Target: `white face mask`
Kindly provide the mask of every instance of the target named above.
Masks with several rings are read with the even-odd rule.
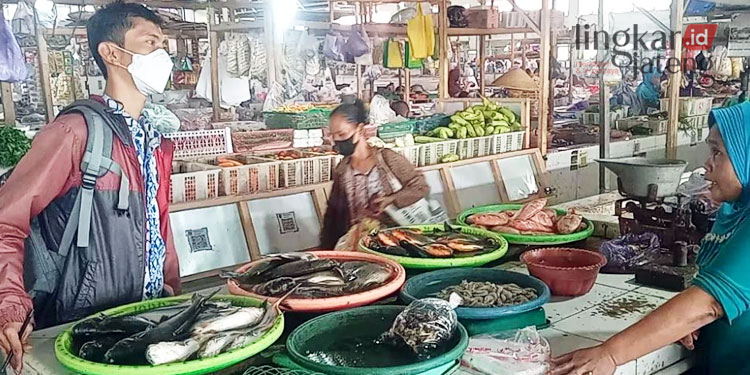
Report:
[[[132,55],[132,63],[126,68],[131,75],[137,88],[142,94],[146,96],[163,93],[172,71],[174,65],[166,50],[160,48],[146,55],[133,53],[117,46],[117,48],[127,53]]]

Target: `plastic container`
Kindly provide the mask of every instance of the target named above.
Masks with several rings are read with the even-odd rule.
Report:
[[[523,149],[524,145],[524,137],[526,133],[524,130],[519,132],[514,132],[495,135],[494,148],[494,154],[499,154],[507,152],[516,151]]]
[[[594,233],[594,224],[589,220],[585,218],[583,220],[587,225],[585,229],[571,234],[528,235],[497,233],[503,237],[511,244],[528,245],[557,245],[575,242],[586,239]],[[499,212],[510,210],[518,210],[523,206],[519,204],[500,204],[498,205],[492,205],[476,207],[462,212],[457,218],[458,225],[468,225],[466,219],[473,214]],[[558,214],[564,214],[568,211],[560,209],[555,209]]]
[[[307,353],[317,351],[329,347],[332,343],[350,340],[356,338],[361,338],[366,342],[377,338],[389,329],[398,314],[405,309],[405,306],[370,306],[330,313],[311,320],[301,325],[290,334],[286,344],[291,360],[306,369],[332,375],[414,375],[428,373],[439,368],[449,369],[461,357],[468,346],[469,339],[468,334],[464,327],[459,324],[451,342],[452,346],[447,352],[430,359],[406,365],[392,366],[383,363],[381,367],[352,367],[336,366],[316,361],[308,357]],[[366,351],[360,355],[373,355]]]
[[[172,173],[170,177],[170,202],[174,203],[187,202],[215,198],[219,196],[219,190],[221,169],[215,166],[199,163],[175,160],[173,163]]]
[[[530,276],[515,272],[489,268],[485,269],[451,269],[439,270],[414,276],[407,281],[400,294],[402,299],[408,304],[415,300],[432,296],[444,289],[451,286],[458,285],[464,280],[472,282],[491,282],[499,284],[514,283],[524,288],[534,288],[539,296],[534,300],[513,306],[481,308],[475,307],[459,307],[455,309],[459,319],[476,320],[490,320],[526,312],[537,309],[547,302],[550,297],[549,288],[540,280]]]
[[[538,330],[544,329],[550,327],[550,323],[546,316],[546,312],[542,307],[536,309],[518,314],[510,315],[495,319],[483,320],[471,320],[461,319],[460,321],[467,330],[470,336],[489,334],[521,329],[526,327],[533,326]]]
[[[472,235],[484,238],[491,238],[498,242],[498,248],[491,252],[476,256],[461,258],[419,258],[399,256],[381,253],[371,249],[364,245],[364,239],[361,240],[359,247],[361,251],[390,259],[397,262],[408,269],[437,269],[459,267],[477,267],[502,258],[506,254],[508,247],[508,242],[501,236],[495,233],[485,230],[477,228],[464,226],[460,228],[461,232]],[[418,229],[424,231],[442,230],[445,225],[421,225],[415,226],[402,227],[408,229]]]
[[[222,129],[187,131],[165,134],[164,137],[171,140],[174,144],[174,158],[183,158],[196,156],[224,154],[233,152],[231,133],[228,128]]]
[[[55,355],[57,359],[63,366],[77,374],[96,375],[197,375],[213,373],[243,361],[261,352],[276,342],[284,330],[284,315],[279,315],[274,326],[256,341],[248,346],[227,352],[213,357],[155,366],[130,366],[103,364],[84,360],[72,353],[72,325],[59,335],[55,341]],[[176,305],[191,299],[190,295],[158,299],[129,304],[104,311],[95,315],[130,315],[144,312],[163,307]],[[227,301],[237,306],[248,306],[259,307],[263,304],[262,300],[247,297],[222,295],[213,297],[212,300]]]
[[[391,150],[405,157],[413,166],[418,167],[419,165],[419,161],[422,145],[417,145],[413,146],[403,147],[398,148],[394,148]]]
[[[222,167],[220,183],[221,188],[220,193],[223,195],[230,196],[272,191],[278,189],[281,185],[279,179],[279,171],[281,167],[281,162],[240,154],[222,155],[221,157],[237,161],[245,165],[234,167]],[[218,165],[218,159],[215,157],[211,158],[197,158],[196,161],[213,165]]]
[[[458,148],[459,140],[450,140],[447,141],[423,144],[420,149],[419,166],[421,167],[439,164],[442,157],[448,154],[458,154]]]
[[[329,312],[367,305],[382,299],[398,291],[404,285],[406,274],[404,267],[394,261],[373,255],[354,252],[328,251],[312,252],[320,258],[333,259],[339,261],[367,261],[380,264],[389,268],[392,274],[388,282],[376,288],[364,292],[340,297],[307,299],[308,298],[287,298],[281,306],[282,309],[295,312],[318,313]],[[240,287],[236,281],[229,279],[227,283],[229,292],[234,295],[238,295],[273,301],[278,300],[275,298],[254,294]],[[239,268],[236,272],[243,273],[257,262],[252,262]]]
[[[459,139],[457,148],[460,159],[468,159],[492,155],[495,151],[495,142],[496,138],[493,134],[492,136],[487,136],[464,139]]]
[[[544,281],[549,287],[553,295],[560,296],[579,296],[588,293],[594,285],[599,271],[607,262],[605,257],[601,254],[587,250],[567,248],[546,248],[529,251],[521,255],[521,259],[527,266],[530,274]]]

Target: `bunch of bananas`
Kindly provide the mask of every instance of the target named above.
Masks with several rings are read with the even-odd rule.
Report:
[[[513,111],[507,108],[499,106],[488,99],[484,98],[482,105],[475,105],[455,113],[451,118],[451,123],[446,127],[438,127],[427,133],[426,136],[444,139],[462,139],[486,136],[500,134],[522,130],[520,119]]]

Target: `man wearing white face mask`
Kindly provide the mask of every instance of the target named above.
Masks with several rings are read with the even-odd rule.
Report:
[[[36,136],[31,150],[20,163],[0,191],[0,347],[5,355],[13,353],[12,367],[20,369],[31,326],[38,329],[79,319],[110,307],[180,292],[179,267],[169,223],[168,206],[173,145],[156,130],[155,121],[145,108],[148,95],[163,92],[172,70],[172,60],[163,48],[165,39],[160,26],[162,20],[142,4],[115,2],[97,11],[89,20],[87,28],[91,52],[107,80],[105,95],[77,103],[63,110],[59,116]],[[20,332],[22,323],[33,308],[33,319],[26,332]]]

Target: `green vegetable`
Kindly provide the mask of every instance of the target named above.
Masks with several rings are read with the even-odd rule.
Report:
[[[444,139],[452,138],[454,135],[454,131],[449,128],[442,127],[437,129],[436,134],[437,134],[439,138]]]
[[[441,163],[449,163],[458,161],[460,158],[458,155],[454,154],[445,154],[440,160]]]
[[[503,120],[493,120],[491,124],[492,126],[499,127],[509,127],[510,125],[507,121]]]
[[[31,146],[31,142],[30,141],[21,130],[9,127],[0,126],[0,167],[11,167],[16,165],[29,150]]]
[[[472,138],[477,137],[476,131],[475,130],[473,126],[466,126],[465,129],[467,130],[468,136],[468,137]]]
[[[516,116],[514,112],[506,108],[500,108],[499,110],[507,119],[509,123],[514,123],[516,119]]]
[[[484,129],[486,135],[490,135],[494,134],[494,130],[495,130],[494,126],[490,125]]]
[[[502,134],[506,133],[511,132],[511,128],[507,126],[497,126],[495,130],[495,134]]]
[[[444,141],[444,139],[440,138],[433,137],[427,136],[415,136],[414,139],[415,143],[423,144],[427,143],[431,143]]]
[[[470,125],[468,121],[470,120],[466,119],[459,114],[456,114],[450,117],[450,119],[454,122],[462,126],[466,126]]]
[[[448,125],[448,128],[452,129],[455,132],[459,130],[462,126],[456,122],[453,122]]]
[[[485,130],[482,126],[476,125],[474,127],[475,132],[479,138],[485,135]]]
[[[468,130],[467,132],[467,127],[461,127],[457,132],[457,138],[459,139],[463,139],[467,138]]]

